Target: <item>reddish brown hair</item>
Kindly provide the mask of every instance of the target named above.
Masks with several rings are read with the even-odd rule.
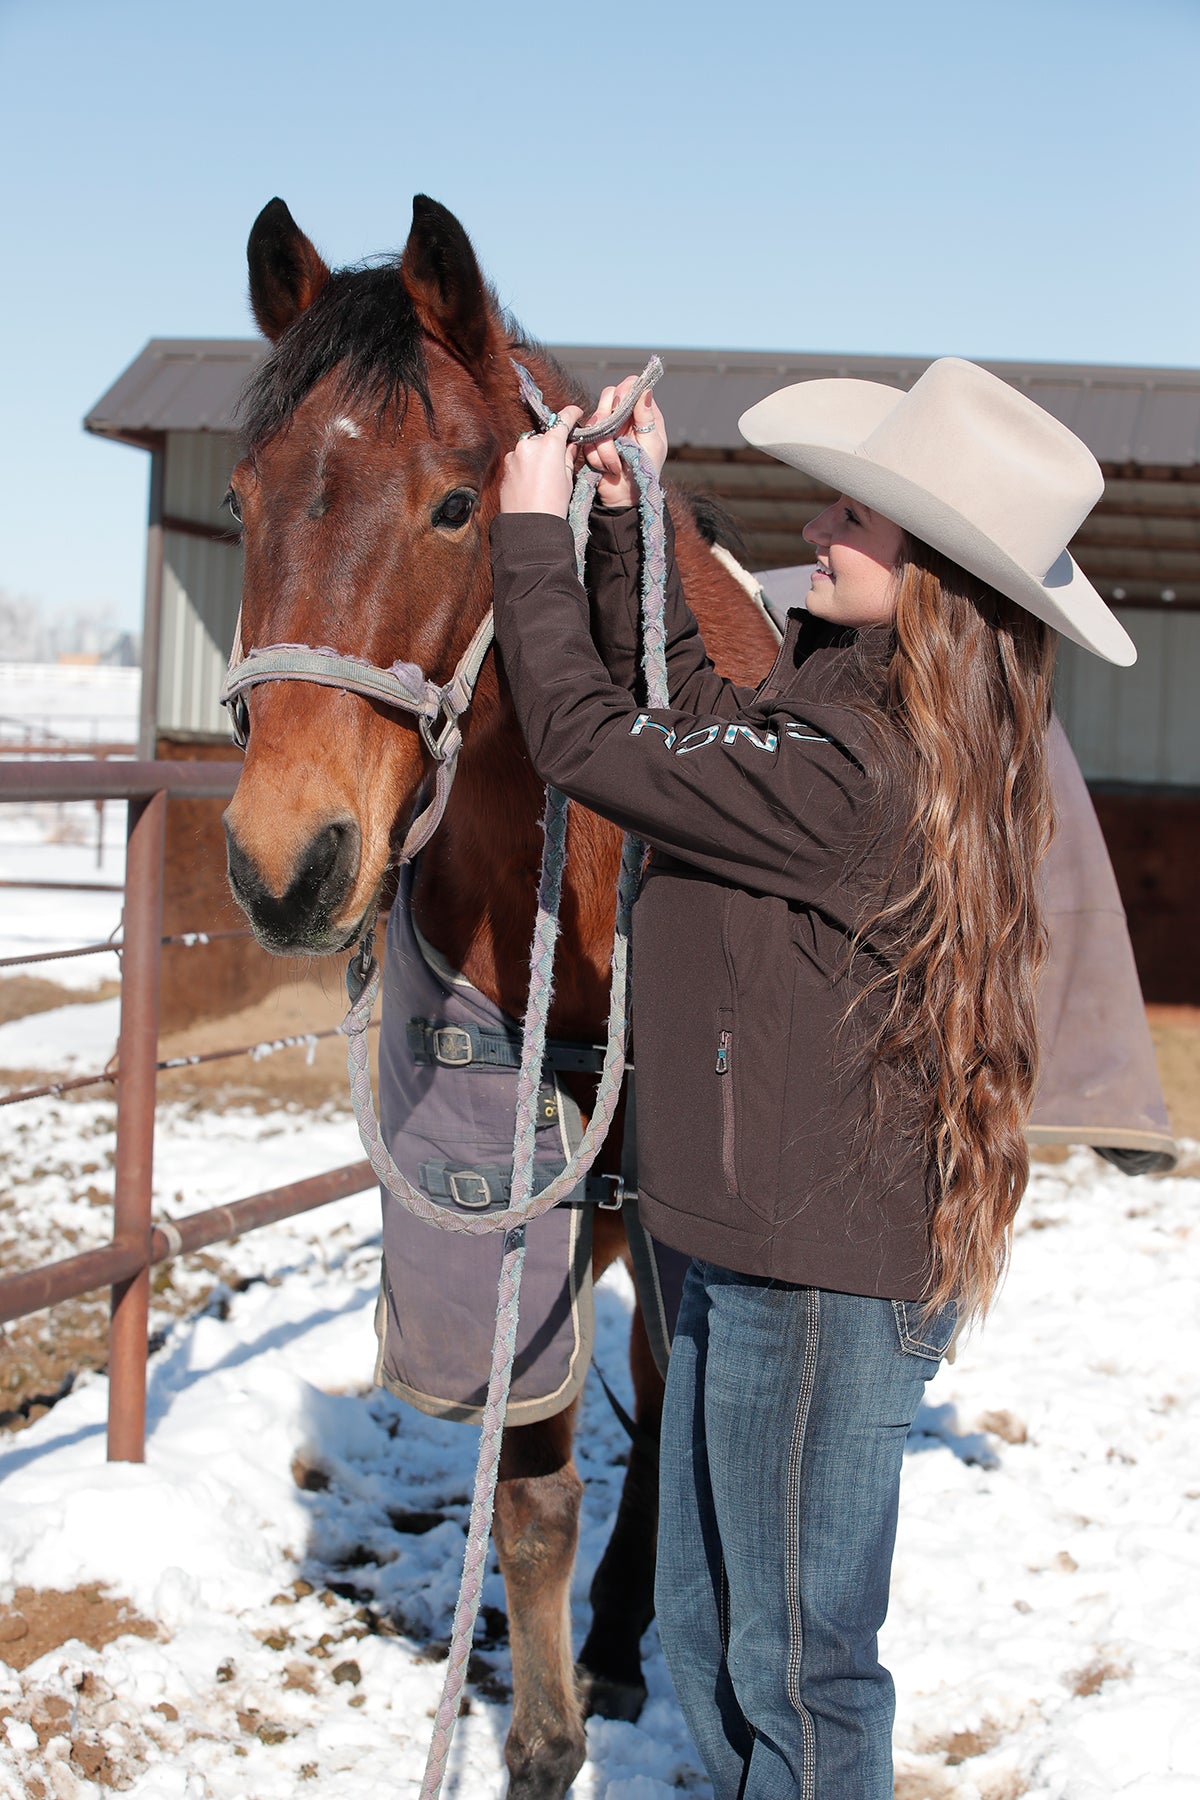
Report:
[[[867,986],[883,1003],[870,1043],[876,1111],[917,1073],[917,1115],[909,1122],[927,1147],[933,1184],[931,1311],[954,1299],[965,1316],[985,1312],[1007,1263],[1013,1219],[1029,1175],[1025,1128],[1037,1081],[1036,986],[1046,947],[1036,876],[1051,835],[1052,807],[1046,752],[1056,634],[1026,611],[907,535],[902,546],[883,728],[887,764],[911,796],[911,811],[889,898],[859,936],[882,929],[900,945],[891,972]]]

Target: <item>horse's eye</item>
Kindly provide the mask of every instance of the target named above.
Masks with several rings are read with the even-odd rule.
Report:
[[[223,498],[222,505],[226,506],[234,519],[240,526],[243,522],[240,502],[237,495],[230,485]]]
[[[460,489],[450,492],[433,511],[433,524],[438,527],[454,530],[459,529],[466,524],[472,515],[477,502],[477,495],[470,490]]]

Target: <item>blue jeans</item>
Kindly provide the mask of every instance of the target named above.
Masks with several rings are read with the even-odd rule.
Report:
[[[687,1277],[669,1367],[661,1449],[661,1509],[656,1602],[662,1643],[680,1703],[719,1800],[892,1800],[893,1683],[877,1658],[877,1634],[886,1614],[904,1443],[924,1390],[953,1332],[953,1308],[923,1326],[918,1305],[766,1281],[695,1261]]]

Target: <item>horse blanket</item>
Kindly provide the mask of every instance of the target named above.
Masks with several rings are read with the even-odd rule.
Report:
[[[387,926],[379,1070],[379,1110],[382,1133],[394,1159],[429,1197],[452,1209],[500,1211],[508,1204],[521,1028],[422,939],[410,915],[411,873],[406,869]],[[377,1312],[377,1382],[428,1414],[478,1423],[486,1397],[503,1237],[500,1231],[474,1236],[448,1233],[415,1218],[385,1190],[383,1197],[383,1269]],[[507,1416],[510,1423],[532,1423],[564,1409],[581,1388],[592,1355],[593,1321],[591,1278],[592,1207],[613,1200],[613,1183],[592,1175],[571,1197],[529,1224],[515,1364]],[[569,1068],[598,1069],[600,1057],[589,1046],[553,1045],[540,1094],[534,1181],[538,1189],[562,1170],[583,1135],[582,1115],[561,1077]],[[627,1204],[626,1228],[634,1244],[643,1301],[663,1364],[687,1260],[653,1245],[636,1221],[636,1202]]]

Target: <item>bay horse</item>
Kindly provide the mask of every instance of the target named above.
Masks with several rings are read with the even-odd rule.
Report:
[[[251,307],[273,349],[243,398],[244,455],[232,475],[229,500],[245,541],[242,647],[284,643],[329,647],[385,667],[402,659],[445,682],[491,604],[488,528],[496,512],[502,458],[529,424],[510,358],[524,362],[554,409],[586,398],[547,354],[522,339],[484,280],[465,230],[443,206],[418,195],[404,251],[390,260],[332,272],[278,198],[255,221],[248,244]],[[568,1600],[582,1489],[571,1456],[576,1407],[505,1433],[493,1530],[508,1603],[515,1700],[505,1750],[512,1800],[561,1800],[585,1759],[584,1710],[635,1719],[645,1696],[638,1646],[653,1613],[657,1433],[663,1390],[639,1316],[630,1338],[637,1426],[615,1527],[591,1588],[592,1622],[575,1668],[571,1657]],[[230,885],[262,945],[278,954],[333,954],[354,943],[376,902],[431,767],[414,719],[354,693],[287,680],[250,691],[246,756],[226,821]],[[486,662],[465,722],[457,778],[440,829],[421,854],[412,895],[413,917],[424,936],[483,993],[518,1018],[524,1011],[544,804],[493,652]],[[590,1043],[603,1040],[620,832],[578,806],[572,809],[551,1035]],[[714,661],[726,673],[750,683],[764,675],[776,645],[768,624],[709,548],[685,504],[674,507],[679,568]],[[620,1218],[604,1210],[595,1215],[594,1275],[626,1253]]]

